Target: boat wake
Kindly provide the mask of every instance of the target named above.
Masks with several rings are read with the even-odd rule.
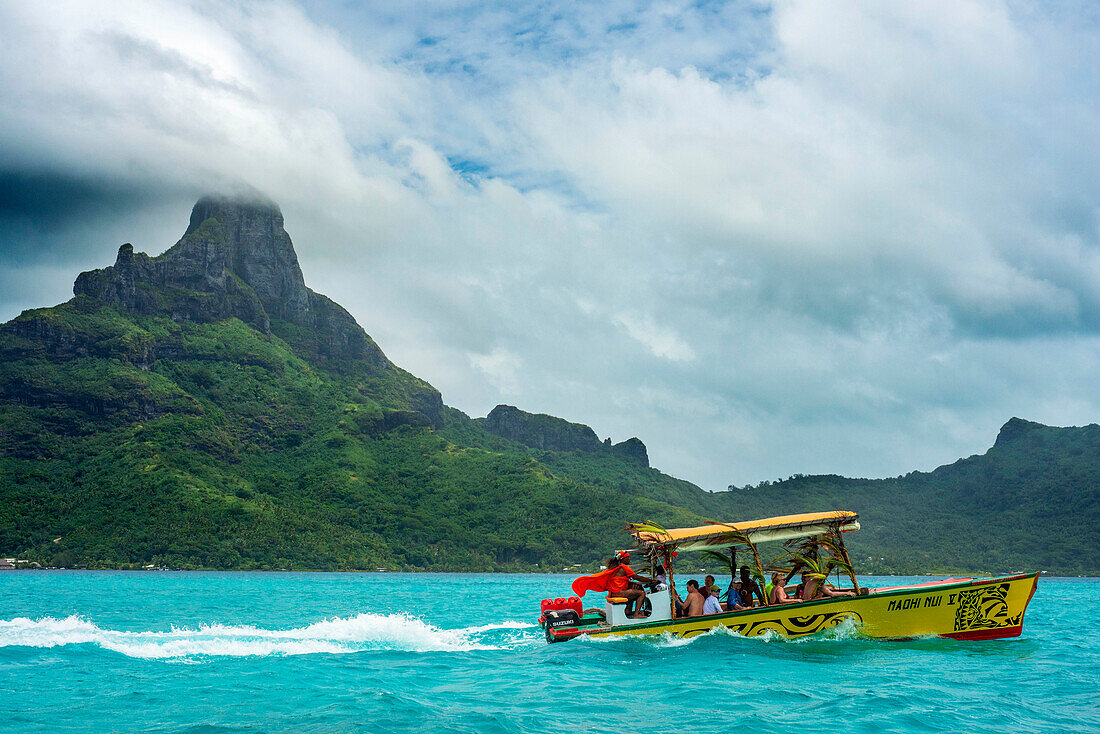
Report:
[[[104,629],[78,615],[62,618],[45,617],[35,620],[23,617],[0,621],[0,649],[11,647],[49,648],[73,645],[91,645],[135,658],[161,659],[227,656],[236,657],[279,655],[342,654],[379,650],[422,652],[456,652],[507,649],[539,637],[531,635],[532,623],[512,621],[455,629],[441,629],[409,615],[361,613],[353,617],[328,619],[302,627],[283,630],[241,625],[204,624],[196,628],[173,627],[168,631],[129,631]]]

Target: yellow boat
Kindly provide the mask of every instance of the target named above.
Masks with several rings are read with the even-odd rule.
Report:
[[[627,618],[625,599],[608,595],[603,609],[582,610],[579,598],[544,600],[541,620],[548,642],[559,642],[583,635],[596,637],[667,634],[686,639],[722,627],[746,637],[773,634],[794,638],[849,624],[861,634],[872,638],[897,639],[936,635],[960,640],[986,640],[1020,636],[1026,608],[1037,588],[1037,572],[988,578],[954,578],[920,584],[861,589],[850,565],[842,534],[860,529],[857,513],[845,511],[782,516],[741,523],[716,523],[698,527],[666,530],[646,523],[628,526],[643,557],[666,568],[667,582],[649,592],[643,619]],[[755,545],[760,542],[806,540],[830,548],[838,562],[849,571],[854,595],[762,606],[695,617],[677,617],[673,599],[677,598],[672,566],[679,552],[730,549],[734,561],[736,548],[750,551],[760,576],[764,569]]]

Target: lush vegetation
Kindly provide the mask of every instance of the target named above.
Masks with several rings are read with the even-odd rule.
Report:
[[[176,359],[158,359],[147,369],[104,348],[102,356],[50,357],[48,347],[7,338],[0,376],[4,398],[0,403],[0,550],[51,565],[121,567],[150,564],[195,568],[309,568],[558,569],[595,560],[618,538],[624,519],[640,513],[674,524],[701,521],[697,515],[650,498],[626,496],[560,475],[521,451],[509,450],[458,411],[446,411],[449,427],[436,432],[408,402],[410,375],[399,370],[343,365],[339,373],[309,364],[279,337],[262,333],[234,318],[214,324],[175,323],[167,319],[141,319],[100,307],[77,321],[83,338],[98,345],[127,333],[133,342],[169,337],[182,346]],[[54,310],[30,312],[21,317],[62,321],[79,310],[70,303]],[[468,432],[478,440],[460,440]]]
[[[1004,426],[994,446],[984,455],[970,457],[927,473],[914,472],[894,479],[864,480],[830,476],[799,477],[759,487],[721,493],[729,514],[736,516],[764,516],[793,507],[851,509],[860,513],[863,529],[847,539],[857,571],[881,573],[986,572],[1039,569],[1065,575],[1100,574],[1100,425],[1059,429],[1013,418]]]

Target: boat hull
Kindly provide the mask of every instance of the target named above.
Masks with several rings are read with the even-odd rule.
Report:
[[[843,625],[852,625],[864,636],[886,639],[900,639],[924,636],[939,636],[963,640],[985,640],[1020,636],[1025,611],[1037,587],[1038,574],[1020,574],[986,579],[952,579],[920,585],[875,589],[863,596],[834,598],[668,621],[611,626],[593,621],[578,626],[547,630],[547,640],[555,642],[583,635],[598,637],[669,634],[681,638],[689,638],[723,627],[734,633],[749,637],[772,634],[793,638],[814,634]]]

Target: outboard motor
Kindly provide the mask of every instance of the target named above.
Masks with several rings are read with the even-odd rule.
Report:
[[[580,598],[575,596],[570,598],[544,599],[541,604],[542,615],[539,622],[544,625],[548,641],[556,641],[552,634],[552,630],[559,630],[563,628],[573,628],[579,626],[583,611]]]
[[[555,629],[565,627],[578,626],[580,622],[580,617],[574,609],[562,609],[560,610],[551,610],[545,613],[545,621],[546,627]]]

